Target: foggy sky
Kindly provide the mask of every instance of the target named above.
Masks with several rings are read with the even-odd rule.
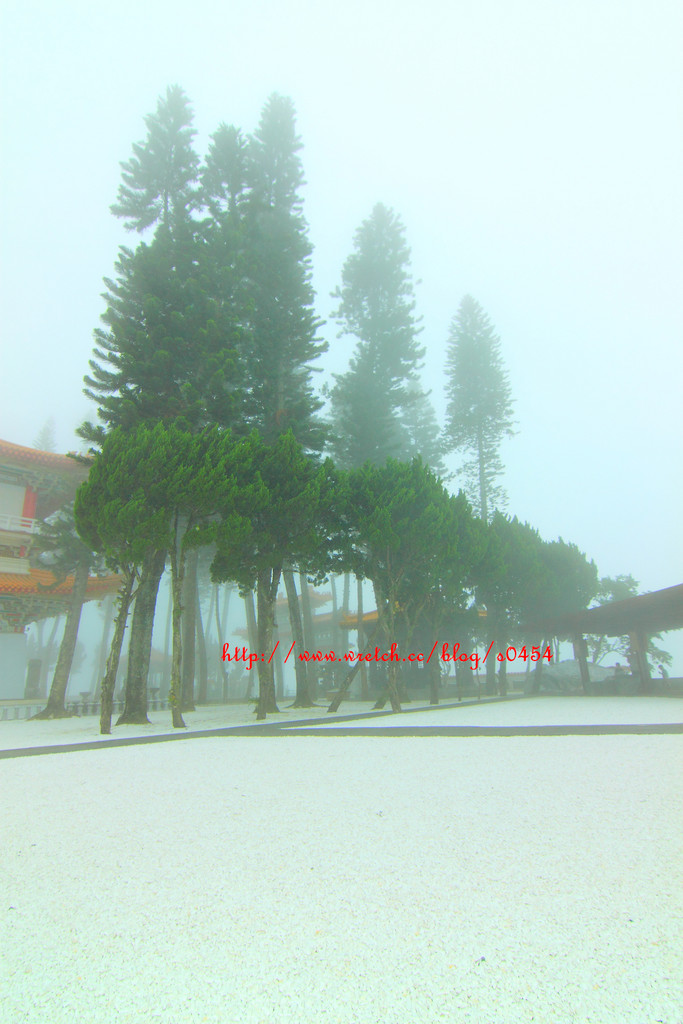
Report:
[[[119,163],[145,135],[144,119],[168,84],[180,83],[194,106],[200,155],[221,120],[252,131],[272,90],[291,96],[298,111],[319,315],[327,317],[354,232],[378,200],[396,209],[406,225],[427,354],[425,377],[441,421],[443,365],[448,326],[465,292],[479,300],[497,328],[510,377],[518,435],[503,447],[510,512],[533,523],[547,540],[560,535],[594,557],[601,575],[632,573],[646,590],[681,583],[681,273],[683,266],[681,7],[675,0],[579,0],[567,5],[538,0],[396,3],[212,2],[101,5],[28,1],[3,5],[0,27],[2,68],[0,437],[29,446],[49,415],[56,419],[59,450],[76,448],[73,430],[91,411],[81,389],[103,304],[102,276],[111,275],[118,245],[138,243],[109,212],[120,180]],[[345,370],[351,346],[330,322],[322,329],[332,348],[321,364],[328,370]],[[680,633],[666,635],[664,647],[683,652]]]

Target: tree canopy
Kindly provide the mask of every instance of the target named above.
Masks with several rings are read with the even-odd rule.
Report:
[[[460,452],[465,458],[462,468],[466,490],[474,507],[484,520],[488,522],[495,509],[504,509],[506,494],[498,482],[503,470],[499,452],[502,439],[513,434],[511,389],[502,359],[499,339],[490,320],[478,302],[467,294],[451,324],[446,365],[447,387],[447,403],[444,445],[447,450]]]
[[[222,122],[211,137],[203,162],[195,152],[192,108],[181,88],[172,85],[145,120],[147,134],[122,165],[122,181],[112,211],[129,230],[145,236],[135,248],[121,247],[112,278],[105,279],[105,308],[85,391],[98,405],[99,424],[85,423],[79,433],[99,449],[75,506],[80,534],[126,576],[127,601],[139,576],[129,664],[132,721],[146,721],[146,677],[157,583],[170,556],[173,594],[173,724],[183,723],[177,703],[181,651],[180,620],[186,551],[197,544],[214,544],[211,576],[257,590],[259,656],[271,652],[277,591],[283,572],[289,572],[289,604],[297,604],[294,568],[321,582],[328,571],[353,571],[373,584],[384,640],[406,643],[416,628],[432,635],[445,622],[475,630],[474,594],[487,611],[487,629],[514,633],[535,613],[556,614],[586,606],[596,589],[596,569],[572,544],[543,542],[532,527],[502,515],[500,441],[512,433],[512,399],[496,333],[479,303],[466,295],[451,326],[447,364],[447,421],[442,436],[420,377],[424,355],[404,224],[396,213],[379,202],[357,230],[334,297],[340,334],[356,341],[347,371],[333,376],[328,424],[321,419],[322,400],[313,387],[315,363],[327,348],[315,310],[310,242],[302,202],[304,175],[293,103],[271,94],[252,135]],[[445,448],[463,454],[466,491],[451,496],[437,475]],[[272,665],[264,656],[259,662],[259,717],[276,708]],[[392,705],[399,707],[396,673],[390,677]],[[319,455],[327,444],[340,468]]]
[[[410,253],[401,219],[392,211],[379,202],[354,236],[354,251],[345,262],[342,273],[342,285],[333,293],[339,303],[334,315],[341,327],[340,337],[347,335],[357,339],[347,372],[334,375],[335,382],[330,391],[332,451],[342,466],[355,469],[367,460],[381,466],[388,457],[407,458],[417,453],[438,460],[438,433],[429,401],[421,387],[419,374],[425,350],[418,340],[421,330],[419,318],[415,316],[415,300],[410,268]]]

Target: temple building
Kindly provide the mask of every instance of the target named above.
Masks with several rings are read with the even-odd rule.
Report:
[[[49,570],[37,567],[35,560],[35,539],[41,522],[73,498],[78,486],[87,476],[87,467],[65,455],[41,451],[0,440],[0,699],[24,698],[26,689],[32,689],[27,674],[26,628],[30,623],[55,617],[67,611],[73,588],[72,575],[59,582]],[[119,588],[119,576],[89,578],[85,600],[99,600]]]

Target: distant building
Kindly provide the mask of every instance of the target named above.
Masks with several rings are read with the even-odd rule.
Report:
[[[73,586],[73,577],[68,577],[55,587],[56,579],[50,571],[36,567],[32,552],[40,522],[73,498],[78,486],[87,476],[87,467],[65,455],[40,451],[0,440],[0,699],[24,697],[26,669],[26,626],[33,622],[66,613]],[[119,576],[90,577],[85,600],[98,600],[118,589]]]

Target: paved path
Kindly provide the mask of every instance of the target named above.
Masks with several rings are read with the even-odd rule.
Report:
[[[371,720],[393,716],[393,712],[362,712],[350,715],[299,720],[278,721],[275,717],[261,724],[238,725],[208,729],[131,737],[107,739],[0,750],[0,759],[14,758],[97,749],[208,738],[235,737],[277,737],[306,736],[341,737],[362,736],[385,737],[501,737],[530,736],[683,734],[683,723],[556,725],[475,726],[467,725],[419,725],[419,713],[523,700],[523,697],[495,697],[476,700],[406,709],[396,717],[396,724],[372,725]],[[368,725],[352,724],[367,719]]]

